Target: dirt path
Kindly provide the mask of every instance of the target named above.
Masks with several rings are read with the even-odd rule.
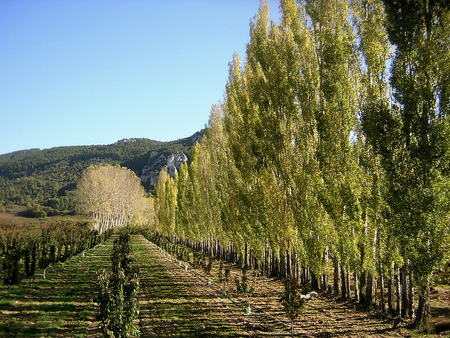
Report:
[[[282,288],[280,281],[257,276],[256,291],[250,298],[251,314],[246,313],[248,299],[235,291],[234,284],[229,283],[226,298],[222,294],[222,286],[218,284],[217,277],[218,263],[213,264],[211,276],[207,276],[203,271],[191,268],[187,263],[177,261],[140,236],[132,238],[141,269],[141,279],[142,291],[145,301],[141,301],[142,313],[141,320],[143,336],[173,337],[178,336],[228,336],[271,337],[288,336],[290,331],[290,323],[285,316],[279,302]],[[402,329],[392,330],[392,324],[369,313],[351,309],[350,304],[321,297],[307,302],[305,312],[301,315],[301,319],[295,323],[295,335],[315,337],[403,337],[405,333]],[[233,269],[230,281],[238,274],[238,269]],[[147,274],[145,269],[150,269],[153,273]]]

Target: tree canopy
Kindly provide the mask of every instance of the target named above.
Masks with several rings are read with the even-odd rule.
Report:
[[[86,213],[92,215],[95,221],[94,229],[98,231],[100,234],[107,230],[117,227],[122,227],[131,224],[134,216],[138,213],[143,211],[144,205],[145,191],[139,178],[129,169],[118,166],[105,165],[107,166],[93,166],[86,169],[81,178],[77,184],[76,199],[82,210]]]
[[[190,164],[182,167],[174,179],[162,172],[156,190],[157,230],[165,236],[200,243],[202,248],[224,247],[211,252],[226,251],[246,265],[256,265],[264,274],[300,278],[318,288],[327,289],[329,277],[332,281],[335,296],[349,297],[352,286],[357,300],[366,307],[377,301],[382,311],[398,311],[402,317],[412,317],[412,291],[416,286],[420,297],[415,319],[418,327],[425,327],[429,316],[429,289],[434,275],[449,259],[448,138],[449,39],[449,9],[446,1],[310,0],[298,2],[291,0],[280,0],[281,23],[270,21],[268,2],[263,0],[250,26],[250,38],[244,59],[235,54],[230,62],[224,100],[212,108],[208,127],[201,143],[193,147]],[[398,302],[393,298],[395,282],[402,285],[397,288]],[[383,297],[374,298],[378,288]]]

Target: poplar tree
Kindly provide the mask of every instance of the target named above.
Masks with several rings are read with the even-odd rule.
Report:
[[[385,17],[384,8],[381,0],[366,0],[354,2],[355,21],[359,42],[359,50],[362,55],[364,62],[361,68],[361,82],[359,98],[361,109],[362,130],[359,130],[358,139],[361,149],[361,155],[363,175],[363,183],[361,200],[362,218],[364,225],[361,229],[359,246],[360,254],[360,263],[357,270],[360,274],[359,295],[359,301],[366,306],[371,306],[373,299],[372,292],[373,276],[378,273],[380,280],[379,284],[382,288],[385,276],[391,269],[394,247],[387,248],[387,242],[392,243],[387,237],[387,207],[385,203],[383,191],[386,187],[385,173],[381,165],[380,156],[376,154],[373,147],[362,132],[370,127],[370,121],[378,116],[371,115],[372,107],[385,103],[389,100],[389,90],[387,62],[390,58],[390,45],[384,25]],[[388,281],[390,286],[392,288],[392,281]],[[380,297],[383,303],[384,297]]]
[[[448,251],[448,227],[446,223],[448,216],[448,184],[447,169],[449,129],[447,117],[449,106],[449,94],[448,90],[449,76],[449,15],[448,2],[444,1],[425,2],[421,1],[396,1],[384,0],[387,17],[386,24],[390,42],[396,46],[391,72],[391,84],[395,101],[391,104],[379,104],[374,110],[377,116],[368,135],[381,157],[389,183],[387,201],[392,211],[392,222],[389,232],[399,241],[405,262],[409,267],[414,282],[419,288],[419,301],[416,319],[417,327],[424,328],[430,317],[429,291],[434,271],[442,264]]]
[[[175,233],[176,220],[177,196],[178,191],[174,181],[168,173],[166,169],[162,169],[159,174],[157,183],[155,187],[156,198],[155,207],[155,212],[157,220],[158,220],[157,231],[170,237]]]
[[[192,202],[191,215],[192,213],[192,222],[191,226],[195,229],[194,239],[201,242],[210,240],[210,234],[207,225],[207,202],[204,193],[203,186],[205,183],[202,179],[201,175],[204,168],[201,167],[201,158],[202,154],[200,145],[196,142],[191,149],[190,154],[190,164],[188,168],[190,185],[190,198]]]
[[[190,196],[191,190],[188,169],[188,165],[184,163],[180,165],[180,166],[175,177],[175,183],[177,191],[177,199],[176,222],[175,233],[177,237],[184,240],[187,238],[193,240],[195,232],[192,228],[193,224],[192,214],[191,212],[193,207],[194,200],[193,202]]]
[[[289,206],[286,192],[290,182],[290,174],[292,154],[292,118],[297,112],[294,99],[295,93],[290,85],[295,81],[296,73],[290,66],[295,65],[295,60],[291,60],[291,64],[286,63],[283,57],[287,48],[283,43],[279,31],[269,18],[269,7],[266,1],[261,1],[258,13],[250,25],[250,40],[246,52],[247,60],[245,70],[248,87],[251,113],[254,121],[254,134],[252,140],[252,146],[253,156],[258,160],[254,172],[254,192],[252,196],[254,203],[254,214],[252,222],[255,233],[261,233],[274,252],[280,252],[284,255],[286,251],[291,250],[296,238],[293,215]],[[258,251],[262,252],[265,242],[253,243]]]
[[[287,112],[290,128],[285,135],[285,146],[289,151],[288,161],[285,170],[288,174],[283,176],[287,177],[286,191],[292,211],[295,217],[296,232],[298,237],[295,248],[303,265],[310,268],[317,274],[323,272],[326,262],[323,258],[327,249],[328,237],[334,233],[328,226],[330,223],[323,207],[318,199],[318,193],[323,188],[317,156],[318,146],[318,135],[316,115],[318,104],[316,97],[319,87],[318,61],[315,52],[314,38],[311,31],[308,27],[307,16],[303,7],[299,7],[294,0],[282,0],[280,4],[281,22],[277,28],[279,37],[273,47],[273,51],[278,51],[277,64],[280,69],[281,83],[283,87],[281,99],[285,102],[279,109]],[[283,117],[282,122],[287,119]]]
[[[356,247],[357,239],[354,235],[353,229],[357,226],[359,221],[357,176],[358,166],[357,156],[351,144],[351,136],[356,123],[358,75],[356,71],[355,36],[349,21],[349,10],[347,2],[342,0],[312,0],[306,2],[306,12],[310,16],[316,50],[316,54],[319,70],[318,108],[316,112],[317,127],[319,138],[317,156],[324,184],[323,189],[320,193],[320,200],[332,221],[333,226],[337,235],[330,243],[330,252],[333,257],[334,265],[334,294],[338,296],[340,273],[344,276],[345,270],[350,266],[352,257],[356,256]],[[347,291],[346,278],[341,278],[342,285],[342,296],[346,296]]]
[[[233,58],[229,65],[229,76],[226,88],[226,100],[224,105],[225,113],[224,117],[225,129],[228,135],[229,146],[232,159],[232,165],[229,178],[230,189],[229,220],[229,233],[233,233],[233,241],[237,250],[243,253],[245,249],[245,245],[251,241],[252,237],[251,224],[252,215],[255,210],[252,197],[256,196],[252,192],[255,181],[255,173],[259,164],[260,166],[260,159],[255,155],[259,153],[254,143],[255,135],[255,115],[251,108],[251,104],[248,92],[248,85],[246,77],[241,68],[241,61],[238,55],[234,53]]]
[[[231,234],[227,234],[226,230],[228,219],[227,213],[229,200],[229,186],[230,158],[227,135],[225,131],[225,127],[223,117],[223,112],[220,104],[212,106],[208,126],[203,137],[201,144],[201,152],[204,159],[205,181],[205,194],[207,197],[209,226],[215,230],[213,236],[219,240],[223,245],[227,245]]]

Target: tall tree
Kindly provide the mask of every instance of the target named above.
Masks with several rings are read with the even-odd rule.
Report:
[[[186,163],[183,163],[179,168],[177,173],[175,177],[175,182],[177,189],[177,199],[176,222],[175,233],[177,237],[184,240],[187,238],[193,240],[195,231],[193,231],[192,226],[194,225],[192,217],[192,204],[193,202],[190,196],[191,192],[190,182],[189,178],[188,167]]]
[[[201,147],[204,158],[202,171],[203,169],[205,173],[205,194],[207,198],[210,228],[214,228],[214,236],[225,246],[230,238],[226,231],[226,224],[229,218],[227,214],[229,199],[229,186],[230,158],[227,135],[225,129],[222,104],[218,105],[213,105],[211,111],[207,129],[202,140]]]
[[[260,152],[254,143],[256,129],[255,126],[257,116],[251,108],[247,81],[246,76],[241,67],[241,59],[236,53],[229,65],[229,76],[226,88],[226,100],[224,106],[224,119],[225,129],[228,135],[228,142],[230,149],[231,163],[229,179],[230,188],[228,233],[232,233],[234,245],[243,254],[245,245],[252,240],[251,221],[253,213],[255,209],[252,197],[256,196],[252,192],[255,181],[255,173],[260,162]]]
[[[334,293],[338,296],[340,273],[352,263],[351,259],[356,256],[356,238],[352,229],[359,223],[357,172],[358,168],[357,155],[351,143],[351,136],[356,124],[358,76],[355,42],[355,36],[350,20],[349,9],[347,1],[339,0],[311,0],[306,2],[306,11],[310,18],[315,42],[317,62],[319,66],[319,88],[317,97],[318,105],[316,116],[319,141],[317,154],[324,184],[324,188],[320,193],[320,199],[332,221],[337,236],[330,244],[330,251],[333,257],[335,270],[334,277]],[[347,291],[346,278],[341,278],[342,285],[342,295],[346,296]]]
[[[383,281],[385,269],[389,270],[390,262],[383,258],[392,257],[389,253],[381,250],[386,245],[386,208],[383,193],[386,183],[385,174],[380,162],[380,157],[375,152],[370,142],[366,140],[365,135],[359,130],[358,139],[361,149],[363,191],[361,199],[362,218],[364,225],[361,229],[359,246],[360,250],[360,262],[358,270],[360,277],[360,285],[359,302],[371,307],[373,301],[372,294],[372,285],[373,275],[379,273],[380,281]],[[381,0],[354,1],[355,23],[359,40],[359,49],[362,55],[363,61],[361,69],[361,82],[359,100],[361,107],[361,115],[362,125],[365,129],[370,128],[370,120],[376,116],[370,116],[373,107],[389,100],[389,89],[387,63],[391,56],[391,47],[384,24],[385,20],[384,7]],[[384,237],[384,244],[379,240]]]
[[[316,113],[318,109],[317,94],[319,90],[319,68],[314,41],[314,37],[308,26],[307,16],[303,6],[298,6],[294,0],[280,0],[281,22],[277,29],[278,33],[273,35],[274,42],[272,49],[275,55],[275,62],[279,80],[275,85],[272,91],[277,92],[276,86],[283,88],[277,109],[282,113],[280,120],[281,126],[286,125],[283,129],[285,163],[279,167],[283,170],[286,193],[289,199],[290,207],[294,215],[296,226],[297,242],[295,246],[297,255],[303,265],[310,268],[317,274],[324,271],[324,253],[327,249],[328,238],[334,232],[329,228],[330,223],[322,204],[318,201],[318,194],[323,187],[317,155],[319,137],[317,127]]]
[[[162,169],[159,174],[157,183],[155,187],[156,198],[155,207],[155,211],[157,222],[156,230],[161,233],[167,236],[172,236],[175,232],[176,221],[177,195],[178,191],[174,179],[171,178],[166,169]]]
[[[382,103],[375,109],[377,118],[372,132],[368,134],[380,155],[389,181],[389,192],[387,199],[393,214],[391,233],[400,243],[406,262],[410,264],[413,280],[419,288],[419,303],[416,318],[416,326],[423,329],[430,317],[429,298],[429,291],[433,273],[442,263],[448,247],[449,230],[446,221],[448,217],[448,150],[449,128],[447,119],[449,108],[449,34],[450,30],[449,5],[448,1],[419,1],[415,0],[403,1],[383,0],[387,16],[386,26],[391,43],[395,45],[395,55],[392,65],[391,85],[393,89],[394,101],[392,106]]]

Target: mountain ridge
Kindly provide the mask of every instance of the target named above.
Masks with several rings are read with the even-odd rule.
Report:
[[[76,185],[76,181],[81,177],[82,171],[91,165],[111,164],[124,166],[135,172],[137,176],[141,177],[144,168],[149,162],[150,154],[155,152],[167,157],[171,154],[180,153],[188,155],[193,144],[200,141],[203,135],[203,129],[188,137],[166,142],[153,140],[145,138],[137,138],[123,139],[107,145],[68,146],[54,147],[42,150],[35,148],[22,150],[0,155],[0,210],[15,206],[22,206],[30,208],[38,206],[44,207],[48,204],[55,204],[55,198],[64,202],[62,207],[66,213],[74,208],[70,203],[70,196]],[[151,192],[153,188],[148,182],[154,183],[154,179],[149,181],[143,183],[147,190]]]

